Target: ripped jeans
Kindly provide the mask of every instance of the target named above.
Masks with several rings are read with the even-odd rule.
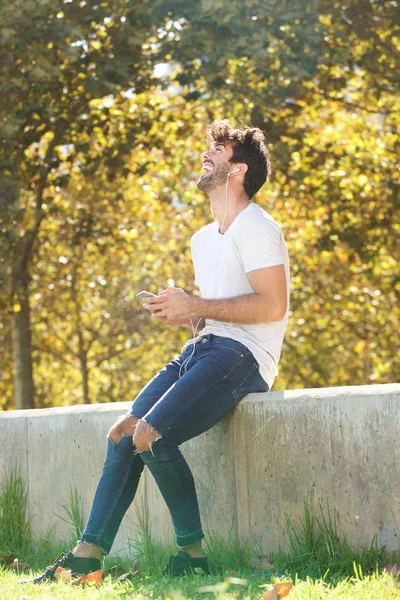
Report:
[[[144,421],[160,433],[160,438],[153,442],[151,449],[138,453],[132,442],[132,436],[125,436],[116,445],[109,439],[103,471],[98,484],[88,521],[81,541],[99,546],[105,553],[109,552],[123,517],[134,498],[144,465],[148,467],[153,475],[170,512],[178,547],[184,547],[200,541],[204,536],[202,529],[195,486],[191,471],[179,449],[180,444],[204,432],[217,423],[248,394],[268,391],[268,386],[259,373],[259,366],[252,354],[243,344],[229,338],[208,334],[196,343],[195,352],[187,365],[181,367],[193,352],[193,343],[189,344],[182,354],[167,364],[142,390],[135,400],[129,413]]]

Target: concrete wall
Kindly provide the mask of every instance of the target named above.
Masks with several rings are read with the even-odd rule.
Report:
[[[288,544],[284,526],[285,512],[294,518],[301,517],[306,497],[317,514],[321,503],[336,510],[340,532],[346,532],[352,544],[368,544],[376,533],[379,544],[397,550],[400,519],[400,448],[397,442],[400,429],[400,384],[300,390],[248,395],[234,412],[213,429],[183,445],[182,450],[192,468],[196,483],[204,526],[225,536],[231,531],[271,552]],[[42,536],[57,524],[51,535],[61,539],[70,529],[54,515],[63,513],[62,504],[68,505],[70,485],[77,489],[87,517],[104,458],[107,430],[118,416],[126,412],[129,404],[119,403],[0,413],[0,478],[16,463],[28,487],[28,501],[34,532]],[[137,508],[148,507],[154,536],[173,540],[168,512],[150,474],[145,471],[135,502],[126,515],[113,548],[113,554],[128,552],[129,540],[137,535]]]

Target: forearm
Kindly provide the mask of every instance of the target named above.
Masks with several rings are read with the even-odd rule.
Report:
[[[194,298],[192,303],[191,314],[195,314],[204,318],[212,319],[220,321],[246,324],[263,323],[283,320],[283,316],[280,307],[274,303],[268,303],[266,297],[260,294],[253,293],[225,299],[212,299]]]

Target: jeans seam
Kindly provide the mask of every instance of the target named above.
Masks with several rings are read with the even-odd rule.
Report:
[[[217,346],[218,346],[222,343],[223,344],[229,341],[239,345],[244,351],[249,350],[247,346],[241,342],[233,338],[229,337],[222,336],[218,336],[218,339],[211,340],[212,345]]]
[[[179,478],[177,478],[174,468],[171,466],[170,461],[166,460],[168,461],[163,461],[165,470],[168,470],[172,477],[171,478],[175,481],[175,485],[179,485],[179,488],[181,492],[182,497],[184,497],[186,503],[191,509],[192,503],[190,499],[187,495],[186,491]],[[193,534],[199,532],[203,533],[202,531],[201,522],[200,524],[200,528],[196,530]],[[152,455],[153,461],[158,459]],[[147,450],[144,453],[151,452]],[[143,452],[140,452],[141,456],[143,455]],[[146,466],[150,469],[149,465]],[[154,475],[153,476],[155,479]]]
[[[252,353],[249,350],[248,354],[244,355],[241,360],[236,363],[234,367],[219,380],[215,382],[206,388],[202,390],[202,393],[206,393],[208,390],[222,381],[223,381],[236,369],[246,356]],[[162,431],[158,430],[163,434],[170,429],[170,425],[186,410],[196,401],[197,396],[195,396],[188,405],[184,406],[180,412],[174,415],[174,418],[170,420],[167,424],[166,428]]]
[[[99,539],[101,539],[108,524],[111,518],[113,513],[120,498],[127,481],[134,457],[133,455],[129,466],[126,470],[124,477],[119,488],[118,493],[114,498],[114,501],[107,514],[104,520],[103,527],[99,529],[98,535]],[[120,442],[113,446],[114,451],[117,451],[118,446]]]
[[[96,534],[89,531],[87,533],[85,530],[85,532],[81,537],[76,543],[80,543],[93,545],[93,541],[87,541],[82,538],[93,538],[94,541],[95,539],[95,545],[96,545],[101,549],[104,554],[109,554],[109,550],[108,550],[101,546],[98,542],[100,536]],[[100,541],[106,541],[108,546],[112,545],[106,537],[105,537]]]
[[[193,544],[205,538],[204,533],[202,529],[202,527],[199,528],[196,532],[191,534],[190,539],[190,543]],[[186,547],[179,544],[178,536],[176,536],[177,544],[179,550],[179,548],[183,548]],[[180,536],[180,539],[185,539],[186,546],[187,544],[188,546],[186,538],[189,536]],[[194,538],[193,540],[192,542],[192,538]],[[194,535],[197,534],[199,535]]]
[[[239,395],[237,394],[237,390],[239,390],[244,383],[245,383],[258,367],[258,364],[254,364],[252,369],[246,374],[242,381],[232,392],[233,397],[234,397],[237,402],[239,401]]]
[[[237,350],[228,346],[223,346],[219,344],[215,344],[215,346],[213,347],[220,349],[218,348],[226,349],[230,350],[242,357],[244,356],[244,354]]]
[[[158,401],[179,379],[175,379],[168,388],[164,389],[162,393],[155,396],[157,396],[151,407],[146,411],[148,412],[138,415],[133,412],[135,403],[142,392],[143,392],[144,388],[141,391],[132,403],[126,414],[130,416],[134,416],[139,419],[144,417]],[[172,364],[173,361],[168,362],[157,374],[158,375],[168,367],[168,366],[172,368],[177,372],[179,371],[178,367]],[[156,376],[147,383],[145,387],[155,380]],[[183,363],[177,363],[180,365]],[[177,360],[176,358],[172,360]]]

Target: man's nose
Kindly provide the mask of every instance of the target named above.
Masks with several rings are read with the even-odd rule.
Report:
[[[201,154],[203,160],[207,158],[210,158],[210,151],[206,151]]]

